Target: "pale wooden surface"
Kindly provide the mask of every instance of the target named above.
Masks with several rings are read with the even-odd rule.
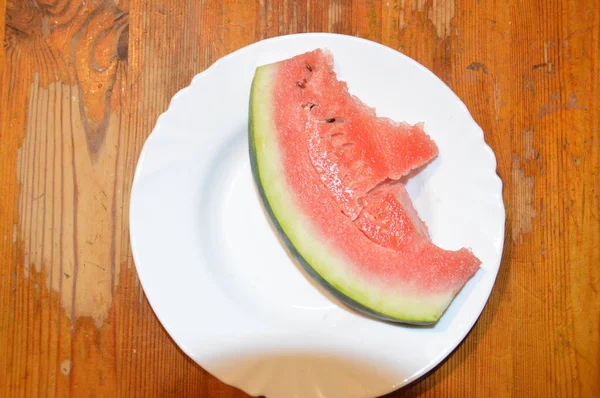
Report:
[[[218,58],[258,39],[295,32],[326,31],[356,35],[384,43],[418,60],[441,78],[465,101],[496,153],[507,209],[506,245],[497,285],[476,327],[447,361],[416,383],[392,396],[600,397],[600,175],[600,4],[595,0],[493,0],[297,1],[287,0],[233,1],[22,1],[0,0],[0,38],[4,38],[0,95],[0,383],[1,397],[130,396],[243,397],[243,393],[219,382],[186,357],[170,339],[151,310],[140,287],[130,256],[127,216],[131,181],[140,148],[173,94]]]

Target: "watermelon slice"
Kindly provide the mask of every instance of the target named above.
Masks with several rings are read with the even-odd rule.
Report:
[[[426,226],[419,218],[403,185],[394,181],[425,164],[438,154],[436,144],[424,133],[422,125],[410,125],[376,117],[375,112],[349,93],[344,82],[338,81],[332,67],[332,57],[326,51],[316,50],[284,61],[257,68],[251,88],[249,123],[250,157],[255,180],[268,214],[289,250],[308,273],[339,299],[361,312],[380,319],[418,324],[429,324],[438,320],[456,294],[479,267],[480,261],[467,249],[448,251],[435,246],[430,240]]]

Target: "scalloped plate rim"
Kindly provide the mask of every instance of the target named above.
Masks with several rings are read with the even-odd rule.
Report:
[[[133,257],[140,281],[150,304],[160,322],[180,348],[191,358],[201,366],[201,360],[195,356],[193,350],[180,340],[176,331],[172,330],[169,325],[164,322],[162,316],[155,308],[157,299],[153,293],[146,291],[144,267],[138,260],[140,256],[140,248],[137,244],[133,226],[137,223],[133,216],[136,205],[134,200],[136,189],[147,161],[147,147],[155,139],[166,132],[165,121],[169,114],[179,101],[183,101],[186,93],[201,85],[203,80],[210,78],[211,74],[218,73],[219,66],[227,61],[254,49],[257,49],[269,42],[284,41],[295,38],[319,38],[325,36],[337,37],[364,42],[395,53],[414,65],[431,75],[431,77],[439,81],[444,88],[448,90],[455,100],[462,105],[462,110],[468,118],[477,132],[484,150],[493,161],[493,178],[497,179],[496,184],[499,184],[499,190],[493,195],[501,208],[503,217],[501,228],[502,237],[504,234],[505,209],[502,196],[503,186],[502,181],[496,171],[497,164],[494,152],[485,141],[484,132],[474,119],[466,106],[452,90],[427,68],[413,59],[382,44],[356,37],[329,33],[305,33],[279,36],[259,41],[239,49],[217,60],[206,69],[194,76],[189,85],[179,90],[172,98],[167,109],[160,114],[152,131],[144,143],[137,163],[132,185],[130,199],[130,233],[132,252]],[[456,348],[476,323],[488,300],[494,285],[498,272],[504,242],[502,238],[499,249],[500,257],[492,275],[494,281],[486,298],[482,301],[472,324],[464,329],[464,333],[455,343],[439,353],[436,359],[409,378],[403,381],[402,386],[408,385],[428,372],[436,366]],[[222,378],[217,374],[213,375],[227,383],[243,390],[244,386]]]

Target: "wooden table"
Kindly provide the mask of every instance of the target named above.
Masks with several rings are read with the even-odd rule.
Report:
[[[422,380],[390,396],[600,397],[600,3],[596,0],[435,0],[353,1],[332,0],[186,1],[180,0],[130,1],[7,0],[0,0],[2,82],[0,96],[0,397],[110,396],[241,397],[246,395],[218,381],[182,353],[166,333],[151,310],[138,281],[128,242],[128,204],[132,178],[140,148],[173,94],[220,57],[259,39],[296,32],[325,31],[355,35],[384,43],[416,59],[445,81],[465,101],[497,156],[507,210],[505,248],[499,276],[489,302],[476,326],[452,356]]]

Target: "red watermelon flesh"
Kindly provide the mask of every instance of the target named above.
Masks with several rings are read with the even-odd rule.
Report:
[[[480,262],[470,250],[464,249],[457,251],[450,251],[439,248],[431,242],[426,225],[419,217],[403,184],[397,183],[387,183],[370,192],[365,199],[365,204],[362,212],[354,222],[369,239],[382,246],[402,252],[407,256],[414,256],[413,261],[424,267],[443,267],[447,265],[453,265],[457,268],[460,276],[468,278],[478,267]]]
[[[365,105],[357,98],[349,94],[346,83],[337,80],[335,72],[331,69],[332,57],[327,53],[318,50],[286,61],[285,79],[291,79],[294,90],[290,99],[302,105],[304,115],[299,123],[303,124],[308,135],[309,153],[312,162],[322,181],[331,191],[343,212],[355,220],[362,210],[362,199],[378,184],[387,179],[395,180],[405,175],[411,170],[427,163],[438,154],[437,146],[424,132],[421,124],[413,126],[406,123],[396,123],[389,119],[375,117],[375,110]]]
[[[431,243],[425,225],[418,217],[403,186],[385,187],[387,179],[400,177],[431,160],[437,153],[437,148],[431,139],[424,133],[421,125],[413,126],[376,117],[374,112],[348,93],[346,83],[337,80],[330,54],[320,49],[280,62],[274,86],[275,122],[286,178],[302,211],[315,223],[320,235],[341,249],[355,267],[354,271],[390,287],[407,283],[415,290],[444,291],[454,288],[455,293],[478,268],[480,262],[467,248],[454,252],[441,249]],[[382,181],[383,202],[393,208],[385,217],[403,228],[402,232],[393,236],[371,233],[373,224],[369,225],[370,209],[383,206],[377,195],[365,201],[365,196]],[[344,138],[353,144],[349,155],[334,149],[338,129]],[[369,210],[357,223],[353,222],[361,213],[365,202]],[[352,188],[359,183],[360,190]]]
[[[426,243],[430,242],[428,231],[426,225],[419,217],[404,186],[399,183],[392,184],[386,183],[371,191],[364,200],[364,208],[355,222],[358,228],[375,243],[397,250],[401,250],[413,248],[420,248]]]

